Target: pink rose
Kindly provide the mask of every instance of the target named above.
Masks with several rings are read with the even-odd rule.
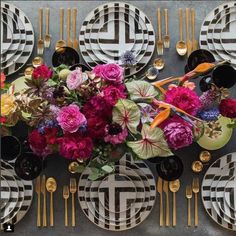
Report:
[[[51,78],[53,74],[53,71],[45,65],[40,65],[42,66],[39,66],[33,70],[32,77],[35,79],[39,79],[41,78],[47,81],[47,80]]]
[[[98,77],[101,77],[103,69],[105,65],[101,64],[99,65],[97,65],[94,67],[92,72]]]
[[[57,120],[62,129],[66,132],[73,133],[77,131],[80,127],[86,124],[86,120],[85,116],[81,113],[79,108],[77,105],[73,104],[61,108],[58,114]]]
[[[70,90],[74,90],[78,88],[84,81],[83,74],[81,68],[77,68],[77,69],[73,71],[67,76],[67,81],[66,79],[67,86]]]

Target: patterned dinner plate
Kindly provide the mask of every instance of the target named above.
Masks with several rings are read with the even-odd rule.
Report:
[[[224,197],[225,201],[228,206],[232,211],[231,210],[232,214],[234,212],[236,216],[236,175],[232,177],[231,177],[225,186],[224,191]]]
[[[88,207],[87,201],[89,201],[92,194],[87,194],[86,191],[91,191],[91,188],[86,188],[86,183],[89,181],[88,178],[91,169],[87,168],[81,175],[78,187],[78,196],[80,205],[83,211],[88,218],[88,219],[101,228],[113,231],[119,231],[126,230],[132,228],[136,226],[145,220],[150,213],[153,206],[155,202],[156,191],[155,186],[155,180],[149,168],[144,162],[140,161],[133,163],[129,162],[132,160],[129,154],[126,154],[120,161],[115,164],[122,165],[125,169],[127,166],[126,175],[122,174],[118,176],[113,174],[109,175],[107,179],[103,179],[103,181],[99,181],[98,186],[92,191],[97,192],[95,196],[99,196],[98,197],[95,202],[97,202],[97,206],[99,206],[99,202],[103,205],[102,209],[97,207],[98,212],[95,211],[94,208]],[[121,221],[112,221],[107,218],[103,218],[100,213],[100,211],[104,211],[104,208],[109,213],[116,210],[130,212],[126,210],[130,207],[129,201],[129,197],[132,203],[139,208],[141,206],[133,199],[137,199],[137,191],[134,193],[135,189],[137,190],[139,185],[137,185],[138,179],[133,180],[130,174],[128,178],[127,172],[128,168],[136,172],[137,175],[139,175],[145,187],[145,198],[142,206],[140,210],[138,209],[136,214],[130,218],[127,214],[127,220]],[[114,185],[109,185],[110,181],[119,185],[120,186]],[[119,194],[119,198],[114,194],[115,192]],[[150,197],[147,197],[146,193],[148,193]],[[124,191],[121,190],[123,186]],[[115,183],[121,181],[121,183]],[[119,188],[113,188],[116,186]],[[89,195],[89,198],[85,197]],[[109,215],[105,216],[109,218]],[[107,194],[103,193],[107,192]]]
[[[236,231],[236,225],[226,222],[216,211],[212,203],[211,198],[211,187],[214,177],[220,173],[223,167],[232,162],[236,162],[236,153],[230,153],[218,159],[210,166],[205,175],[202,182],[201,192],[203,205],[209,215],[216,223],[225,228],[231,230]]]
[[[13,39],[11,38],[13,38],[13,34],[11,29],[1,18],[1,43],[2,41],[1,50],[1,57],[2,55],[2,54],[6,52],[10,47],[12,43]]]
[[[3,209],[6,205],[10,199],[10,196],[11,192],[10,187],[8,183],[5,178],[1,175],[1,181],[0,190],[1,188],[0,194],[1,198],[0,199],[0,209]]]

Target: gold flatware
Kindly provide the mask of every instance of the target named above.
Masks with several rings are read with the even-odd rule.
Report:
[[[194,203],[195,201],[194,206],[195,206],[194,209],[194,220],[195,218],[194,224],[196,228],[198,225],[198,201],[199,185],[199,178],[195,177],[197,178],[193,178],[192,186],[192,190],[194,194]]]
[[[76,192],[77,191],[76,180],[75,178],[71,178],[70,181],[70,192],[72,196],[72,226],[75,226],[75,206],[74,199],[74,195]]]
[[[169,226],[170,226],[170,219],[169,204],[169,186],[168,181],[164,181],[163,186],[163,190],[166,196],[166,216],[165,214],[166,218],[166,224],[164,225]]]
[[[204,163],[206,163],[210,161],[211,157],[211,153],[208,151],[204,150],[203,152],[202,150],[199,156],[200,161]]]
[[[76,26],[77,12],[77,8],[74,8],[73,11],[72,23],[73,37],[73,47],[76,51],[78,48],[78,42],[76,34]]]
[[[191,10],[191,15],[192,31],[192,51],[194,51],[198,49],[198,43],[196,39],[195,38],[195,10],[193,7]]]
[[[79,163],[75,161],[74,161],[70,163],[68,167],[69,172],[73,174],[77,172],[76,170],[78,169],[79,165]]]
[[[47,190],[50,194],[50,226],[54,226],[54,214],[53,199],[53,194],[56,190],[57,188],[57,184],[55,179],[51,177],[47,179],[46,184],[46,188]]]
[[[182,8],[179,8],[179,29],[180,39],[176,44],[176,50],[179,55],[182,56],[186,55],[187,51],[187,46],[184,40],[183,39],[183,15]]]
[[[67,10],[67,45],[70,47],[74,46],[73,45],[70,34],[71,32],[71,10],[69,7]]]
[[[64,40],[64,8],[60,8],[60,38],[56,43],[55,49],[57,50],[58,49],[61,47],[62,47],[66,46],[66,42]]]
[[[47,210],[46,199],[46,179],[45,175],[42,176],[41,187],[41,192],[43,195],[43,227],[46,227],[47,225],[47,212],[46,208]]]
[[[43,9],[41,8],[39,8],[39,17],[38,15],[39,19],[39,36],[37,46],[37,52],[39,55],[43,55],[44,49],[44,44],[42,31],[43,23]]]
[[[20,73],[19,75],[23,75],[27,78],[31,78],[34,68],[32,66],[28,66],[24,71],[24,73]]]
[[[65,226],[68,226],[68,208],[67,203],[69,196],[69,187],[67,186],[63,186],[63,197],[65,201]]]
[[[191,204],[192,194],[192,190],[191,185],[188,185],[186,188],[186,196],[188,203],[188,216],[187,225],[190,226],[191,226]]]
[[[34,58],[33,58],[32,62],[32,66],[35,68],[43,64],[43,58],[38,56]]]
[[[162,35],[161,31],[162,33],[161,26],[161,11],[159,7],[157,11],[158,28],[158,34],[157,47],[157,51],[158,55],[163,55],[163,44],[162,39]]]
[[[36,180],[36,185],[35,190],[37,194],[37,227],[41,227],[41,189],[40,191],[41,185],[40,186],[41,179],[39,175]]]
[[[165,64],[165,63],[164,59],[160,58],[158,58],[154,60],[153,66],[160,71],[161,70],[164,68]]]
[[[172,216],[173,226],[176,226],[176,218],[177,220],[176,215],[176,191],[177,193],[180,187],[180,181],[178,179],[174,181],[170,181],[169,184],[169,188],[170,190],[173,194],[173,211]]]
[[[170,39],[168,27],[168,9],[164,9],[165,26],[165,30],[164,41],[164,48],[169,48],[170,46]]]
[[[158,176],[157,189],[158,194],[159,192],[160,198],[160,226],[163,226],[163,194],[162,196],[163,188],[163,180],[159,177]]]
[[[186,26],[186,34],[187,50],[187,55],[189,56],[191,54],[192,50],[192,42],[190,41],[189,32],[189,21],[190,9],[188,8],[186,8],[186,22],[185,20]]]
[[[200,173],[203,169],[203,165],[201,161],[194,161],[192,164],[192,171],[195,173]]]
[[[48,8],[46,8],[46,30],[44,40],[44,44],[45,48],[49,48],[50,46],[51,41],[51,37],[49,33],[49,25],[50,9]]]

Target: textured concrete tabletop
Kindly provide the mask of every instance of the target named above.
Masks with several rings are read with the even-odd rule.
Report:
[[[55,228],[36,228],[36,217],[37,209],[36,207],[37,199],[35,195],[32,205],[28,213],[15,227],[15,232],[9,235],[26,236],[73,236],[77,235],[86,236],[105,236],[110,235],[135,236],[139,235],[146,236],[187,236],[191,235],[202,236],[235,236],[235,232],[224,229],[217,225],[206,213],[199,197],[200,206],[199,207],[199,228],[187,227],[187,203],[184,194],[186,185],[191,183],[193,175],[191,171],[191,165],[192,161],[197,159],[201,149],[196,143],[190,147],[183,149],[177,153],[182,159],[184,163],[184,173],[181,177],[181,188],[177,196],[177,227],[159,227],[159,198],[157,197],[156,204],[148,218],[136,228],[121,232],[112,232],[101,229],[90,222],[82,212],[77,201],[76,208],[76,228],[64,227],[64,202],[62,196],[62,186],[69,183],[70,174],[67,171],[67,161],[60,157],[54,157],[49,159],[45,173],[48,176],[54,176],[58,182],[58,189],[55,195]],[[195,7],[196,11],[196,32],[199,32],[201,24],[206,14],[215,7],[220,4],[227,1],[125,1],[138,7],[145,12],[152,22],[155,29],[157,25],[156,20],[156,11],[157,7],[169,9],[171,46],[169,50],[164,52],[164,57],[166,61],[166,67],[161,73],[159,77],[163,78],[174,75],[179,75],[183,74],[183,70],[186,60],[178,57],[175,51],[175,45],[178,40],[178,7]],[[51,59],[55,42],[59,39],[59,7],[78,7],[78,20],[77,29],[79,30],[84,19],[89,12],[98,5],[108,2],[106,1],[9,1],[23,10],[32,22],[35,32],[35,39],[37,39],[38,31],[38,7],[50,7],[51,11],[50,32],[52,36],[52,44],[50,49],[45,52],[44,58],[47,64],[51,66]],[[229,143],[221,150],[212,152],[213,157],[212,161],[227,153],[236,151],[236,131],[234,135]],[[201,180],[208,167],[206,164],[203,171],[199,176]],[[148,163],[156,177],[155,165]],[[10,79],[13,80],[19,76],[13,75]],[[157,56],[155,52],[150,65],[154,58]],[[32,56],[36,56],[36,49],[35,51]],[[78,174],[75,178],[79,178]]]

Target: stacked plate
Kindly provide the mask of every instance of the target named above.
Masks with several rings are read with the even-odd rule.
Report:
[[[232,153],[222,157],[213,163],[206,173],[203,180],[202,185],[202,199],[204,206],[206,210],[214,221],[223,227],[232,230],[236,231],[236,153]]]
[[[127,230],[136,226],[146,219],[146,218],[150,213],[155,202],[156,191],[155,188],[155,180],[148,166],[143,161],[134,162],[130,154],[126,154],[120,161],[116,163],[114,173],[109,174],[95,181],[88,180],[88,177],[91,172],[91,168],[86,168],[82,175],[81,175],[78,187],[78,197],[81,208],[90,221],[91,221],[98,226],[104,229],[115,231]]]
[[[32,181],[28,181],[22,180],[15,174],[14,167],[1,159],[1,196],[0,201],[1,215],[1,227],[6,223],[16,224],[18,222],[23,218],[29,209],[32,201],[33,195],[33,185]]]
[[[221,5],[216,8],[209,13],[206,17],[202,24],[200,34],[200,41],[199,43],[201,48],[204,49],[210,50],[218,61],[223,60],[230,60],[233,66],[236,67],[236,1],[231,1],[233,2],[228,2]]]
[[[155,48],[155,35],[153,27],[147,16],[140,10],[134,6],[126,3],[116,2],[112,2],[99,6],[88,14],[83,23],[79,36],[80,48],[81,53],[86,63],[92,68],[98,64],[111,63],[115,63],[122,64],[121,55],[127,51],[131,51],[135,57],[136,65],[130,69],[126,69],[126,76],[131,76],[144,68],[151,58]]]
[[[0,53],[1,59],[1,71],[7,76],[17,71],[25,65],[31,54],[33,50],[34,44],[34,35],[33,28],[31,23],[25,14],[20,9],[13,5],[5,2],[1,2],[1,55]]]

